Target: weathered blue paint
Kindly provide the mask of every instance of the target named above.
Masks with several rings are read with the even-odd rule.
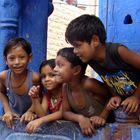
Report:
[[[140,1],[138,0],[132,1],[134,0],[123,0],[125,1],[119,0],[99,0],[99,16],[100,18],[103,22],[105,26],[107,33],[107,41],[115,42],[124,44],[125,45],[134,51],[138,53],[140,53],[140,38],[139,40],[140,34]],[[125,124],[128,125],[124,128],[131,127],[132,127],[132,128],[125,131],[125,130],[120,127],[116,126],[118,127],[112,127],[111,132],[112,130],[111,134],[114,135],[115,130],[117,133],[119,127],[120,131],[118,134],[120,134],[126,138],[122,138],[122,140],[139,140],[140,138],[140,126],[133,126],[133,128],[130,124]],[[128,137],[128,133],[131,133],[131,137],[130,134]]]
[[[117,140],[115,139],[122,140],[139,140],[140,137],[138,132],[140,131],[140,126],[136,126],[124,124],[108,124],[104,127],[97,130],[96,134],[90,137],[87,137],[82,134],[80,129],[78,125],[72,122],[62,120],[47,124],[43,125],[37,129],[37,130],[34,134],[30,134],[32,135],[26,133],[26,124],[28,123],[22,123],[18,121],[20,120],[15,120],[14,123],[14,125],[12,129],[8,129],[5,124],[4,122],[0,121],[0,135],[1,135],[0,139],[3,140],[46,140],[46,139],[49,140]]]
[[[38,68],[42,60],[46,59],[47,39],[47,35],[48,17],[53,11],[53,9],[52,0],[40,0],[42,1],[34,0],[0,0],[0,71],[4,69],[6,67],[3,56],[3,50],[5,45],[8,40],[14,37],[22,37],[26,39],[31,43],[33,52],[33,57],[32,61],[29,66],[32,70],[38,71]],[[0,103],[0,115],[4,114],[3,113],[1,102]]]
[[[18,35],[18,30],[19,14],[20,4],[20,0],[19,1],[15,0],[0,0],[0,70],[2,70],[5,66],[5,64],[3,58],[3,49],[6,42],[11,38]]]
[[[0,71],[4,69],[5,65],[3,57],[3,49],[7,41],[12,38],[17,36],[22,37],[23,37],[28,40],[31,44],[33,49],[33,60],[30,66],[32,69],[38,71],[38,67],[42,60],[46,59],[46,54],[47,44],[46,46],[47,38],[47,26],[48,16],[52,13],[53,9],[52,0],[40,0],[42,1],[34,0],[0,0]]]
[[[123,0],[125,1],[119,0],[99,0],[99,15],[105,26],[107,31],[107,39],[108,41],[121,43],[127,46],[131,49],[139,53],[140,53],[140,38],[139,40],[140,34],[140,5],[140,1],[138,0],[132,1],[134,0]],[[131,20],[133,21],[129,22],[131,18]]]
[[[38,71],[39,66],[43,59],[44,60],[46,57],[46,53],[47,47],[46,42],[47,44],[47,24],[49,14],[53,11],[47,11],[49,10],[53,10],[51,7],[51,3],[47,0],[40,0],[42,1],[34,0],[22,0],[22,4],[21,2],[22,8],[22,12],[20,12],[19,29],[19,36],[23,37],[28,40],[29,40],[32,46],[33,50],[33,57],[32,62],[30,65],[31,69]]]

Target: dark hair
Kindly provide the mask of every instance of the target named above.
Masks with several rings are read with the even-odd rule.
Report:
[[[60,49],[57,53],[57,56],[61,56],[65,58],[66,60],[70,62],[72,66],[79,66],[77,65],[81,66],[81,75],[84,75],[85,73],[85,69],[86,71],[87,64],[82,62],[78,56],[75,56],[77,55],[73,52],[74,48],[70,47],[68,47]]]
[[[3,54],[5,57],[6,57],[8,53],[11,48],[21,46],[25,51],[28,55],[32,53],[32,49],[30,43],[28,42],[23,38],[14,38],[10,40],[9,40],[4,49]]]
[[[53,70],[55,66],[55,59],[50,59],[48,60],[44,60],[41,64],[39,68],[39,72],[41,73],[41,70],[44,66],[49,65]]]
[[[76,18],[69,23],[65,33],[65,38],[67,43],[68,42],[74,46],[75,42],[78,41],[91,43],[91,38],[92,40],[93,35],[97,35],[99,38],[100,42],[104,44],[106,40],[106,32],[104,26],[102,22],[99,18],[94,15],[91,15],[86,14],[82,15]]]

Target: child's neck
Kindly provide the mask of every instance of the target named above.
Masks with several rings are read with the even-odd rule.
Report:
[[[59,97],[62,93],[62,87],[60,87],[62,86],[58,87],[50,91],[52,93],[50,95],[53,97]]]
[[[98,62],[102,64],[104,62],[106,55],[106,48],[104,43],[104,45],[102,44],[97,48],[96,53],[96,54],[93,59]]]
[[[81,89],[82,85],[82,82],[83,78],[79,79],[81,78],[77,78],[76,80],[76,78],[70,82],[69,85],[73,91],[79,91],[77,90]]]
[[[19,74],[18,75],[13,73],[11,75],[11,85],[13,89],[18,89],[22,87],[25,83],[27,79],[27,74],[28,74],[26,70],[25,73]]]
[[[24,71],[24,72],[20,74],[16,74],[12,72],[11,75],[12,78],[16,79],[20,79],[20,80],[26,76],[27,76],[27,70]]]

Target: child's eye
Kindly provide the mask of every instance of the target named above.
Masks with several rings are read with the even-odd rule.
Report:
[[[15,60],[15,57],[10,57],[6,60],[13,61]]]
[[[55,75],[54,73],[51,73],[47,76],[52,77],[56,76]]]
[[[59,63],[57,66],[61,68],[63,65],[64,64]]]
[[[24,59],[26,57],[24,56],[20,56],[20,59]]]
[[[43,79],[47,76],[45,74],[41,74],[41,79]]]
[[[75,46],[77,49],[81,47],[81,44],[78,44]]]
[[[80,43],[74,43],[74,47],[78,48],[83,44]]]

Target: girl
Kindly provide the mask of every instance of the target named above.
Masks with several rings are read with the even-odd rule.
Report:
[[[4,113],[3,118],[2,120],[6,122],[7,127],[12,128],[13,121],[13,117],[16,116],[21,116],[21,121],[26,120],[24,121],[29,121],[33,119],[34,118],[34,114],[29,111],[29,109],[31,105],[31,99],[28,93],[29,90],[32,85],[38,85],[40,80],[39,76],[38,74],[27,69],[28,64],[31,60],[32,57],[31,46],[25,39],[21,38],[15,38],[11,40],[10,40],[5,47],[4,52],[4,56],[6,63],[9,68],[8,70],[5,70],[0,73],[0,82],[1,80],[0,87],[0,93],[1,91],[0,97],[3,104],[4,109]]]
[[[57,82],[56,83],[55,77],[54,70],[53,70],[55,66],[55,61],[54,59],[50,59],[43,62],[42,63],[40,67],[40,69],[42,85],[45,88],[43,89],[47,89],[47,91],[43,96],[42,103],[40,103],[39,96],[38,97],[40,87],[38,86],[33,86],[30,90],[29,95],[31,96],[32,100],[32,106],[35,112],[39,118],[33,121],[29,122],[26,128],[27,132],[29,133],[33,133],[41,124],[46,123],[60,119],[61,119],[62,115],[61,107],[62,103],[62,84]],[[49,111],[50,114],[46,115],[46,113]]]
[[[87,65],[83,63],[82,62],[73,52],[73,48],[64,48],[60,50],[59,50],[57,54],[56,61],[56,66],[54,70],[55,70],[56,74],[56,80],[59,81],[66,83],[68,83],[64,85],[64,96],[62,108],[63,117],[68,120],[70,120],[79,123],[80,127],[82,131],[85,135],[92,135],[95,131],[94,126],[102,126],[104,125],[108,115],[109,111],[107,108],[104,109],[107,97],[107,91],[102,83],[92,78],[89,78],[84,75],[85,73],[86,67]]]

